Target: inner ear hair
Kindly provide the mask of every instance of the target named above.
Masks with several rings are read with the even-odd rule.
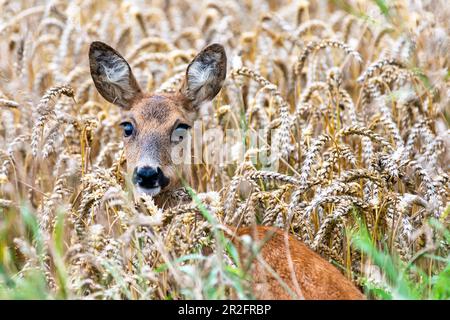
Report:
[[[91,44],[89,52],[90,70],[95,85],[98,91],[106,100],[123,108],[129,109],[134,99],[136,99],[142,96],[142,91],[135,78],[127,61],[115,50],[103,42],[96,41]]]
[[[227,59],[225,51],[222,45],[218,44],[211,44],[202,50],[193,60],[189,65],[187,69],[185,82],[182,88],[182,92],[191,103],[195,107],[208,100],[212,100],[216,96],[220,90],[226,77]]]

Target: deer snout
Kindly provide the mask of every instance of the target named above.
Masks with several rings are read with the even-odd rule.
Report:
[[[157,186],[158,182],[159,171],[160,172],[161,172],[159,168],[149,167],[145,167],[135,168],[135,170],[133,176],[133,182],[141,187],[146,188],[152,188]]]
[[[156,195],[169,184],[169,179],[167,178],[159,167],[144,166],[142,167],[138,167],[134,169],[132,180],[135,186],[137,186],[139,191],[152,195]]]

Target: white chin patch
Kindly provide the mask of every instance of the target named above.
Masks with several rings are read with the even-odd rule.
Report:
[[[154,196],[158,194],[161,190],[161,187],[147,188],[142,188],[138,186],[137,185],[136,189],[139,195],[140,194],[145,194],[150,196]]]

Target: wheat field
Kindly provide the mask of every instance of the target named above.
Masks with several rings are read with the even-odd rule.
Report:
[[[0,7],[0,299],[252,299],[251,279],[241,269],[232,248],[223,241],[223,226],[260,224],[284,228],[334,265],[372,299],[450,299],[449,163],[450,83],[449,61],[450,43],[450,9],[445,0],[341,1],[271,0],[173,1],[2,1]],[[97,40],[110,44],[126,57],[141,87],[150,92],[173,92],[178,89],[190,60],[207,44],[217,42],[225,47],[228,58],[227,78],[220,93],[208,107],[210,111],[202,120],[206,129],[240,132],[228,163],[199,163],[191,165],[197,179],[167,195],[179,205],[159,208],[151,197],[134,198],[126,178],[119,108],[105,101],[97,92],[89,71],[88,51],[90,43]],[[273,144],[279,146],[275,160],[259,156]],[[256,132],[265,143],[255,145],[249,137]],[[216,142],[213,138],[204,140],[205,148]]]

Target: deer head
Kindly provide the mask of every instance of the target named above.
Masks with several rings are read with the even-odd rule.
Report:
[[[218,44],[212,44],[203,49],[192,61],[187,68],[184,81],[176,93],[160,94],[144,93],[138,84],[127,61],[115,50],[101,42],[93,42],[89,49],[90,70],[94,83],[99,93],[108,101],[120,107],[124,111],[122,123],[128,174],[132,177],[132,182],[137,192],[152,195],[178,187],[180,183],[181,164],[175,164],[172,158],[172,149],[184,140],[197,117],[199,106],[204,102],[211,100],[217,95],[221,88],[226,75],[226,55],[223,47]]]

